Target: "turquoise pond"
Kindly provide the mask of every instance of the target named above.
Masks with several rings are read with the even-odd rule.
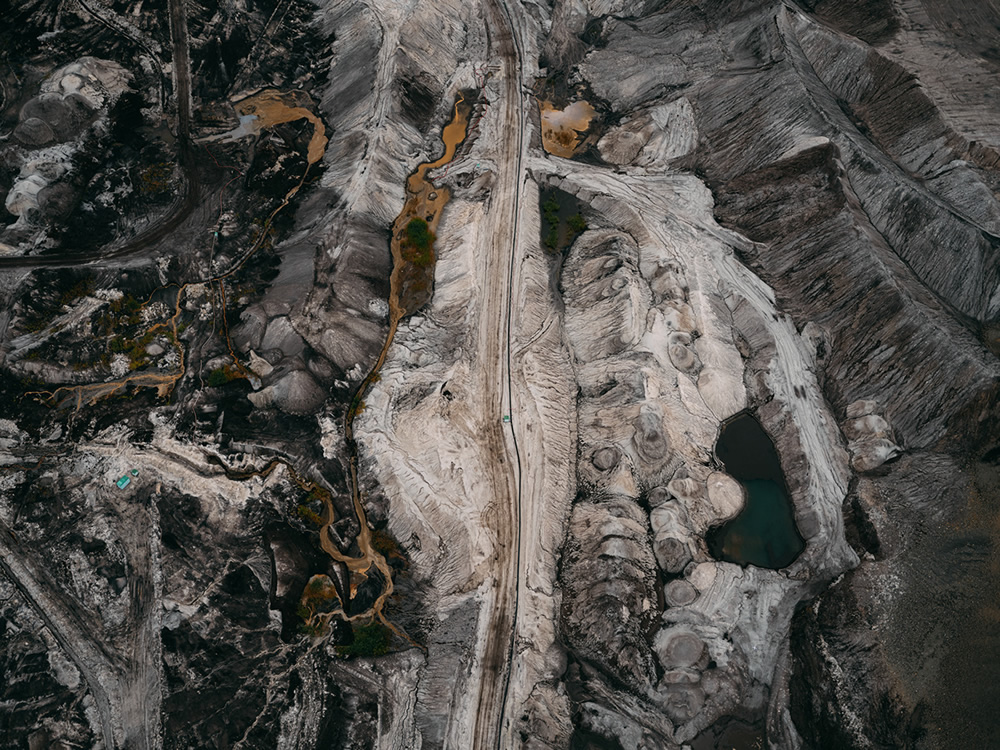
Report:
[[[706,538],[710,553],[718,560],[773,569],[781,569],[792,563],[804,548],[804,542],[796,526],[778,455],[773,443],[758,421],[750,414],[744,413],[724,424],[716,448],[716,454],[726,467],[726,471],[743,485],[746,496],[745,508],[733,519],[711,530]]]

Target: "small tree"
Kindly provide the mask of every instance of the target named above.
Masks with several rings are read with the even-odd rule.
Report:
[[[224,367],[220,367],[212,371],[209,375],[206,381],[207,385],[211,387],[219,387],[228,383],[230,379]]]
[[[428,223],[423,219],[419,217],[412,218],[407,226],[407,238],[410,243],[421,250],[428,249],[431,245],[434,239],[434,235],[430,231]]]

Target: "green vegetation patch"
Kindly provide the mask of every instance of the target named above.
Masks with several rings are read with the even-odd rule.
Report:
[[[545,246],[551,250],[556,250],[559,238],[559,220],[558,216],[559,208],[559,202],[553,197],[542,204],[543,218],[546,227],[544,241]]]
[[[140,312],[142,305],[134,296],[128,294],[109,302],[105,310],[97,315],[93,322],[96,332],[103,337],[110,337],[115,332],[126,326],[134,326],[140,323]]]
[[[205,382],[210,387],[220,387],[242,376],[239,370],[231,365],[227,365],[215,369],[210,372]]]
[[[220,367],[212,371],[209,375],[206,381],[206,384],[211,387],[219,387],[229,382],[230,379],[224,367]]]
[[[299,517],[309,521],[318,526],[323,526],[323,519],[318,513],[304,504],[301,504],[297,506],[296,512]]]
[[[374,622],[368,625],[354,626],[353,633],[353,641],[349,644],[336,646],[337,654],[343,658],[360,657],[373,657],[388,654],[392,633],[386,626],[379,622]]]
[[[436,238],[430,230],[428,223],[423,218],[415,217],[408,222],[406,229],[406,235],[400,246],[401,256],[407,261],[421,268],[426,268],[433,264],[434,258],[433,244]]]
[[[395,570],[404,571],[408,568],[409,562],[402,548],[397,540],[386,529],[378,529],[373,532],[371,540],[372,547],[384,557]]]
[[[246,377],[246,374],[240,368],[235,365],[224,365],[221,367],[217,367],[209,373],[207,378],[205,378],[205,384],[211,388],[217,388],[231,381]]]
[[[557,252],[569,246],[577,236],[587,229],[587,223],[578,211],[580,203],[570,195],[554,189],[544,191],[540,194],[541,230],[541,239],[543,246],[552,252]],[[565,216],[575,205],[577,213]]]
[[[304,589],[296,612],[304,621],[300,626],[300,631],[309,635],[317,636],[325,634],[327,618],[318,615],[328,614],[340,607],[340,598],[332,581],[328,576],[320,574],[312,576]]]
[[[302,519],[318,526],[322,526],[324,522],[322,514],[322,505],[329,501],[331,497],[330,493],[322,487],[312,486],[304,499],[298,503],[295,509],[295,514]],[[319,507],[320,512],[317,512],[317,507]]]

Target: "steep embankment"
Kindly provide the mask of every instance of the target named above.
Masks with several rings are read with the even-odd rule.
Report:
[[[933,659],[944,647],[926,609],[955,626],[976,609],[975,581],[996,535],[990,516],[975,510],[988,464],[978,460],[996,441],[1000,365],[991,351],[1000,301],[995,105],[972,91],[990,68],[982,29],[959,36],[956,21],[965,11],[935,3],[808,3],[811,13],[786,3],[667,3],[649,14],[638,4],[589,4],[584,18],[560,4],[554,15],[576,26],[591,47],[566,42],[565,28],[552,33],[546,52],[571,80],[582,80],[602,103],[598,118],[610,120],[594,154],[616,165],[615,174],[549,159],[533,168],[595,209],[587,219],[615,232],[595,258],[585,233],[570,250],[561,277],[567,331],[582,382],[595,370],[600,384],[582,389],[580,403],[581,466],[587,466],[589,424],[608,434],[590,463],[613,477],[641,477],[642,455],[617,426],[644,413],[615,414],[618,403],[650,394],[649,358],[622,370],[609,364],[657,329],[641,276],[647,235],[674,254],[659,283],[686,306],[669,314],[661,346],[694,374],[701,397],[717,419],[728,395],[737,363],[725,359],[707,320],[722,320],[742,356],[746,398],[777,443],[808,551],[790,569],[821,584],[825,571],[843,570],[856,556],[838,537],[844,499],[848,536],[865,561],[818,608],[799,615],[789,649],[790,599],[813,596],[820,588],[804,586],[781,605],[747,615],[742,635],[764,628],[777,649],[729,693],[733,702],[754,714],[755,682],[769,693],[768,739],[774,746],[823,745],[825,732],[847,746],[864,746],[866,735],[896,747],[936,721],[928,746],[942,746],[949,730],[972,747],[988,734],[989,714],[970,721],[934,686],[949,680],[950,667]],[[604,513],[596,521],[575,507],[563,576],[568,604],[567,643],[580,664],[567,675],[580,736],[628,737],[627,747],[665,729],[644,712],[633,688],[597,690],[604,679],[651,686],[655,678],[630,603],[649,598],[655,571],[632,524],[645,524],[643,514],[617,497],[647,491],[641,481],[616,479],[611,489],[593,481],[589,465],[579,492]],[[665,575],[681,570],[700,545],[679,533],[684,519],[657,507],[649,516],[658,564]],[[620,555],[628,549],[630,575],[603,583],[604,606],[572,586],[594,554]],[[696,169],[714,195],[713,216],[734,234],[712,227],[696,181],[658,205],[674,169]],[[674,738],[681,741],[701,726],[691,716],[712,714],[712,700],[697,693],[671,708]],[[949,571],[957,568],[949,544],[967,549],[969,564],[937,606],[944,584],[919,556],[929,552]],[[666,621],[682,619],[707,596],[691,578],[699,596],[692,606],[672,582],[664,589]],[[675,693],[700,683],[660,659]],[[961,529],[922,541],[926,528],[945,519]],[[978,648],[993,648],[979,625],[961,628]],[[735,253],[729,261],[704,249],[720,241]],[[669,435],[667,457],[674,462],[684,441]],[[988,693],[967,685],[962,693],[978,705]],[[720,389],[701,388],[705,370],[714,371]],[[726,623],[725,608],[713,610],[704,622]],[[955,50],[955,55],[917,43],[929,39]],[[676,327],[694,314],[687,339]],[[722,742],[723,723],[705,741]],[[933,720],[913,711],[922,700]],[[685,394],[685,378],[670,384]],[[970,20],[988,11],[968,8]]]

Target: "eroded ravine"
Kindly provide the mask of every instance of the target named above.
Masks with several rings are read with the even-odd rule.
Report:
[[[406,637],[386,619],[382,611],[386,601],[393,592],[392,571],[384,556],[374,549],[359,487],[357,449],[353,434],[353,423],[362,406],[365,394],[378,377],[401,319],[419,309],[429,298],[433,277],[434,260],[432,247],[429,263],[413,263],[405,258],[406,228],[412,219],[424,220],[433,239],[443,211],[451,196],[448,188],[435,186],[427,177],[428,172],[449,164],[467,133],[470,110],[461,93],[454,106],[453,115],[441,134],[445,152],[438,159],[420,164],[407,180],[405,205],[393,225],[392,251],[393,269],[390,280],[389,329],[375,365],[358,387],[345,418],[345,432],[349,458],[351,494],[360,529],[357,541],[360,557],[352,557],[341,552],[331,540],[329,529],[337,518],[329,491],[315,483],[302,479],[286,461],[274,460],[264,470],[251,472],[245,476],[268,474],[280,463],[286,465],[294,482],[307,491],[315,491],[324,506],[320,535],[320,546],[332,559],[346,567],[351,576],[351,589],[367,577],[372,567],[377,569],[385,582],[383,590],[369,610],[349,615],[343,607],[322,615],[326,621],[336,615],[348,622],[376,618],[399,635]],[[323,157],[327,143],[323,122],[293,93],[265,90],[236,103],[239,114],[254,116],[254,128],[247,133],[304,118],[313,125],[313,134],[308,145],[307,166],[301,179],[289,190],[281,204],[271,212],[258,239],[227,271],[208,280],[177,285],[173,316],[153,325],[150,330],[166,329],[178,352],[180,366],[172,373],[138,373],[119,380],[59,388],[51,392],[38,391],[29,393],[58,405],[74,404],[75,410],[121,391],[128,386],[157,388],[160,396],[166,396],[186,372],[185,351],[178,336],[178,323],[185,291],[195,284],[219,284],[241,268],[260,246],[267,228],[301,188],[311,167]],[[228,330],[224,325],[227,347],[238,367],[242,369],[229,339]]]
[[[452,119],[443,129],[442,140],[446,150],[436,161],[421,163],[407,181],[405,205],[394,223],[391,244],[393,267],[390,279],[389,312],[389,326],[384,343],[374,366],[359,386],[345,416],[345,433],[348,452],[352,501],[358,518],[360,530],[357,542],[361,556],[355,559],[343,555],[331,541],[328,530],[336,518],[329,495],[323,497],[324,507],[323,524],[320,531],[321,546],[335,561],[347,565],[353,576],[364,576],[374,564],[385,580],[384,589],[370,610],[345,618],[352,621],[374,617],[398,634],[402,635],[387,619],[383,612],[384,603],[393,592],[391,570],[384,556],[373,548],[359,486],[358,455],[353,426],[355,418],[362,408],[364,396],[379,376],[400,321],[420,308],[429,297],[433,276],[434,261],[432,249],[429,265],[421,266],[407,260],[404,253],[408,226],[412,219],[425,220],[432,237],[435,233],[445,206],[450,198],[450,191],[445,187],[436,187],[427,177],[427,173],[451,162],[458,147],[466,137],[469,112],[460,93],[454,107]]]
[[[230,476],[240,478],[268,474],[279,464],[285,465],[293,482],[306,491],[315,493],[324,506],[319,534],[321,549],[336,562],[345,566],[350,574],[347,590],[353,592],[374,566],[384,581],[383,589],[371,608],[349,615],[349,600],[331,611],[311,614],[306,625],[326,624],[335,617],[350,622],[376,619],[401,637],[411,640],[390,622],[383,612],[385,603],[394,591],[391,568],[384,555],[374,548],[359,486],[357,445],[354,438],[353,423],[362,407],[364,395],[378,378],[401,318],[417,310],[426,301],[433,278],[433,250],[429,266],[419,266],[407,260],[404,251],[407,224],[414,218],[424,219],[432,236],[436,230],[444,208],[450,198],[450,191],[435,186],[426,178],[429,171],[449,164],[467,133],[469,110],[460,94],[454,106],[453,117],[441,132],[445,151],[436,161],[421,163],[407,181],[404,207],[394,223],[392,243],[393,269],[390,279],[389,327],[384,343],[374,366],[358,387],[345,416],[345,433],[349,459],[350,488],[353,506],[359,522],[359,534],[356,540],[360,554],[357,558],[344,554],[333,542],[328,531],[336,520],[331,494],[326,488],[303,478],[284,460],[276,459],[262,470],[240,475],[227,471]],[[309,165],[321,158],[327,142],[321,123],[316,116],[278,92],[266,91],[240,103],[237,110],[243,115],[255,115],[258,127],[266,127],[305,117],[315,124],[314,133],[309,145]],[[301,181],[286,197],[283,208],[301,185]]]

